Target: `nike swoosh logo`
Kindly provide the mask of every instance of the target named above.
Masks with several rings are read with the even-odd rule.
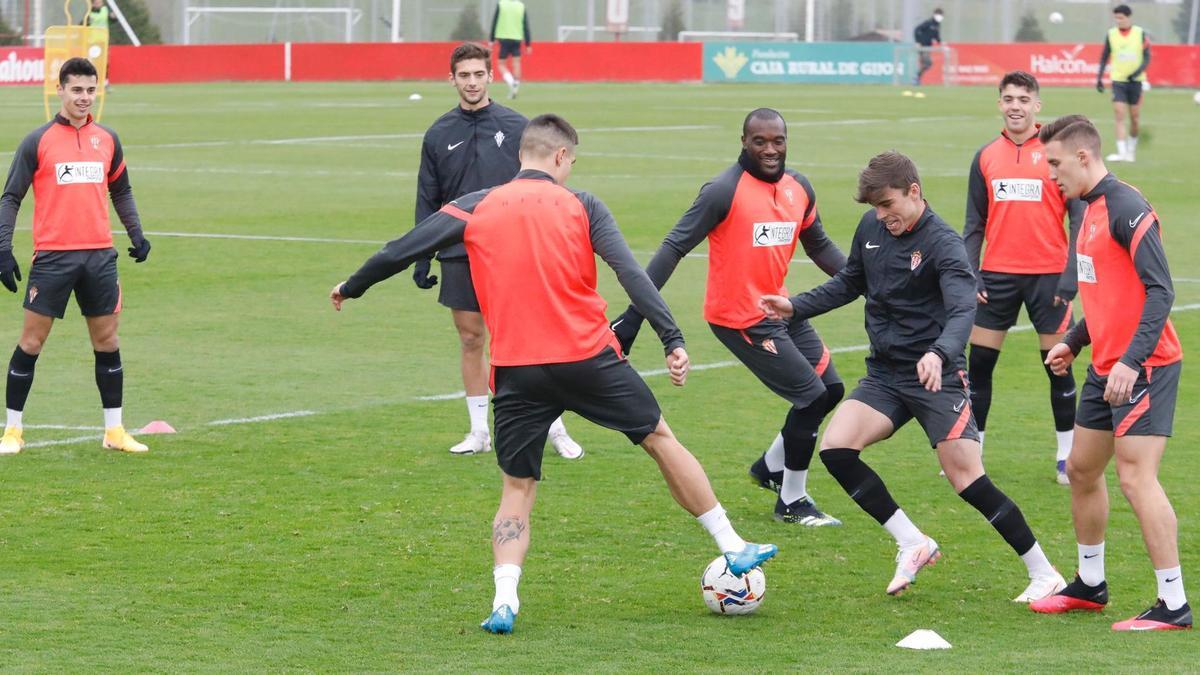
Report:
[[[20,373],[14,370],[10,370],[10,374],[16,377],[27,377],[31,374],[29,373]]]
[[[611,324],[610,328],[615,329],[625,320],[622,318]]]
[[[466,141],[460,141],[460,142],[450,145],[447,146],[448,151],[452,151],[456,148],[464,143]]]
[[[1131,396],[1129,400],[1129,404],[1135,404],[1141,397],[1147,393],[1148,387],[1139,392],[1136,396]]]
[[[114,368],[110,368],[106,371],[110,374],[120,372],[123,370],[123,366],[119,366],[121,367]]]
[[[966,399],[962,401],[953,408],[954,412],[960,412],[966,402]]]
[[[1165,579],[1165,583],[1170,583],[1176,581],[1181,577],[1178,576],[1176,576],[1178,577]]]
[[[865,246],[865,248],[869,250],[871,249],[875,249],[880,247],[880,245],[872,245],[869,241]]]
[[[1074,396],[1076,393],[1076,389],[1073,388],[1073,389],[1068,392],[1061,394],[1061,396],[1065,398]]]
[[[1096,557],[1100,554],[1087,554],[1083,555],[1084,559],[1091,559]]]
[[[1142,218],[1143,218],[1147,212],[1143,211],[1134,219],[1129,219],[1129,228],[1135,228]]]

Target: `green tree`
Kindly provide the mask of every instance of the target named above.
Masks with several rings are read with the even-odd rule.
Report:
[[[1046,39],[1040,27],[1038,20],[1032,10],[1022,15],[1015,37],[1015,42],[1045,42]]]
[[[9,25],[3,16],[0,16],[0,45],[22,45],[24,42],[21,34]]]
[[[659,37],[660,41],[674,41],[678,40],[678,34],[686,29],[684,17],[684,10],[680,0],[671,0],[662,19],[662,31]]]
[[[120,0],[119,5],[121,11],[142,44],[161,44],[162,40],[160,30],[153,20],[143,0]],[[110,13],[109,42],[113,45],[130,45],[132,41],[116,18],[115,13]]]
[[[480,23],[478,13],[471,3],[464,5],[458,16],[458,20],[449,37],[451,41],[461,42],[485,40],[485,32]]]

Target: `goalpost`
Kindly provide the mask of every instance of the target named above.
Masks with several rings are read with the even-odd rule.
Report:
[[[361,19],[362,11],[351,7],[280,7],[246,6],[196,7],[185,4],[182,40],[183,44],[192,44],[193,34],[193,25],[202,18],[225,18],[237,20],[253,17],[265,17],[271,19],[271,31],[276,28],[275,23],[281,17],[287,18],[300,17],[305,20],[314,17],[333,20],[340,25],[341,41],[349,43],[353,41],[353,27]]]

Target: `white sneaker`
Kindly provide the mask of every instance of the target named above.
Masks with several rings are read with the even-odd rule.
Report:
[[[914,583],[918,572],[925,566],[934,564],[941,558],[941,553],[937,544],[933,539],[926,536],[923,542],[914,546],[900,549],[896,557],[897,563],[896,573],[887,588],[887,594],[892,595],[898,595]]]
[[[1049,597],[1063,590],[1067,584],[1064,578],[1055,570],[1053,574],[1033,577],[1026,588],[1020,595],[1013,599],[1013,602],[1026,604]]]
[[[6,427],[2,438],[0,438],[0,454],[17,454],[24,448],[23,427]]]
[[[457,455],[469,455],[489,452],[491,449],[490,433],[485,430],[481,431],[472,431],[467,434],[463,441],[451,447],[448,452]]]
[[[551,433],[549,439],[555,449],[560,456],[566,459],[580,459],[584,454],[584,449],[576,442],[564,431],[556,433]]]
[[[1128,161],[1125,155],[1118,153],[1112,153],[1107,155],[1105,159],[1108,162],[1117,162]]]

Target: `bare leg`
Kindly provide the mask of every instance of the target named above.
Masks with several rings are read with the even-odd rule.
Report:
[[[119,348],[118,330],[119,320],[119,314],[115,313],[110,315],[86,317],[87,326],[94,350],[100,352],[113,352]]]
[[[20,348],[26,353],[32,355],[39,355],[50,332],[55,318],[36,313],[25,309],[24,323],[19,343]]]
[[[487,336],[485,324],[481,313],[472,311],[451,309],[454,324],[459,336],[461,351],[461,372],[467,396],[487,396],[489,383],[488,364],[485,348]]]
[[[692,454],[680,443],[664,420],[660,419],[657,429],[642,441],[641,445],[656,462],[676,502],[695,517],[711,511],[718,503],[704,469]]]
[[[1104,476],[1105,469],[1114,452],[1112,432],[1084,428],[1077,425],[1074,431],[1074,444],[1067,462],[1067,468],[1072,494],[1072,514],[1077,543],[1085,545],[1097,545],[1103,542],[1108,521],[1109,507],[1107,489]]]
[[[1128,103],[1113,101],[1113,107],[1115,122],[1115,139],[1122,142],[1127,138],[1125,119],[1128,113]]]
[[[532,478],[516,478],[504,474],[501,501],[493,522],[492,543],[495,565],[508,564],[522,565],[530,545],[530,517],[536,495],[537,481]]]
[[[1158,470],[1167,440],[1165,436],[1125,436],[1114,440],[1117,471],[1123,493],[1129,501],[1138,519],[1150,558],[1156,570],[1171,568],[1180,565],[1177,542],[1177,521],[1175,513],[1158,480]]]

